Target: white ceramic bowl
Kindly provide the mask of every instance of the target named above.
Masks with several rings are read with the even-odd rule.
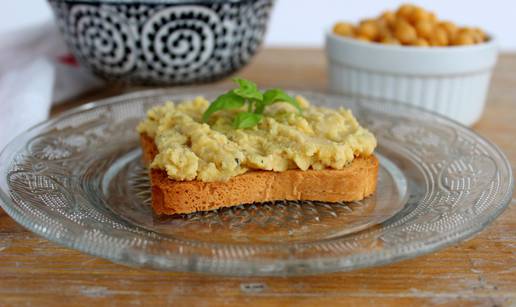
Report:
[[[462,47],[434,47],[428,48],[386,45],[363,42],[354,39],[337,36],[329,31],[326,37],[326,47],[328,62],[328,69],[331,91],[348,95],[378,98],[402,102],[422,107],[452,118],[466,125],[471,125],[479,119],[483,111],[492,71],[496,61],[498,52],[496,41],[492,39],[485,43]]]

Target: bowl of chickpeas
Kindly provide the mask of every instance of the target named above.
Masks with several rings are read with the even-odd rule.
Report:
[[[498,51],[496,40],[480,28],[460,26],[450,21],[439,20],[434,13],[415,5],[405,4],[393,11],[386,11],[375,18],[365,19],[356,24],[338,21],[326,35],[326,45],[330,90],[348,95],[401,102],[418,106],[444,115],[466,125],[472,125],[480,118],[483,111],[493,68],[496,63]]]

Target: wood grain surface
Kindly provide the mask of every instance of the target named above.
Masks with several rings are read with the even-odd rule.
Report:
[[[275,306],[293,305],[302,306],[360,306],[369,305],[388,306],[409,305],[422,306],[426,305],[455,306],[459,305],[508,306],[516,304],[516,200],[513,199],[508,209],[490,226],[472,239],[432,254],[381,267],[364,269],[351,272],[292,278],[246,278],[211,276],[196,274],[162,272],[130,268],[65,248],[34,235],[17,224],[0,209],[0,306],[43,306],[107,305],[118,306],[147,305],[198,306],[241,305],[245,304]],[[323,50],[276,49],[262,51],[240,75],[257,81],[260,85],[325,90],[327,82]],[[514,172],[516,163],[516,55],[501,55],[494,75],[486,109],[482,118],[473,129],[500,146],[511,162]],[[91,100],[135,90],[127,87],[111,86],[88,93],[54,108],[53,114]]]

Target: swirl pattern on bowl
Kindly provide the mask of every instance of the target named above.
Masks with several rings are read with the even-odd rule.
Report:
[[[80,2],[68,0],[50,0],[60,28],[69,47],[78,60],[98,75],[107,79],[144,84],[185,84],[215,80],[232,73],[246,64],[256,52],[263,39],[274,0],[201,2],[188,4],[157,2],[130,3],[126,2],[107,3],[97,2]]]

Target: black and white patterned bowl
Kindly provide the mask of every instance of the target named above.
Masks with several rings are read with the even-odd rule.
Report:
[[[274,0],[142,0],[138,1],[126,0],[49,0],[67,44],[80,63],[88,67],[96,74],[106,79],[133,83],[165,85],[184,84],[217,80],[234,72],[245,65],[255,53],[263,39]]]

